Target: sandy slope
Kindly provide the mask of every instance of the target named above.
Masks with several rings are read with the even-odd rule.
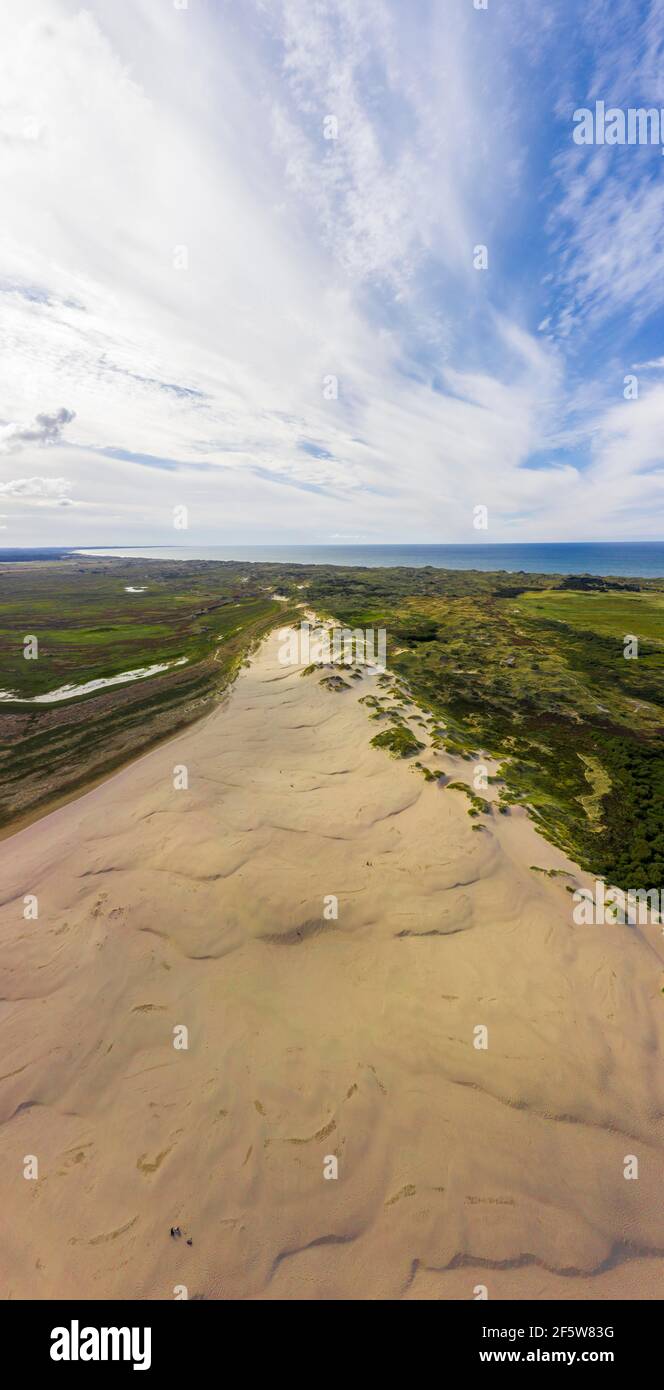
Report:
[[[523,812],[487,819],[483,833],[472,832],[464,795],[426,783],[417,771],[368,745],[375,730],[358,698],[376,685],[370,676],[340,695],[278,662],[274,635],[215,714],[93,791],[0,844],[0,1210],[0,1292],[3,1297],[172,1297],[180,1284],[195,1298],[472,1298],[475,1285],[486,1284],[490,1297],[664,1297],[662,936],[659,928],[575,927],[564,882],[533,873],[529,865],[572,867],[538,837]],[[22,920],[25,893],[39,895],[39,919]],[[622,1162],[629,1153],[639,1158],[639,1180],[625,1181]],[[323,898],[338,895],[339,920],[323,920]],[[189,790],[173,790],[173,767],[188,766]],[[24,1156],[39,1158],[39,1181],[23,1178]],[[488,1026],[488,1050],[473,1047],[475,1026]],[[188,1028],[189,1049],[174,1049],[173,1028]],[[338,1180],[322,1176],[327,1155],[338,1156]]]

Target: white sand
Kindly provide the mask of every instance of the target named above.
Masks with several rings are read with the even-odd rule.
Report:
[[[173,1298],[175,1285],[207,1298],[470,1298],[479,1283],[496,1299],[664,1297],[662,936],[659,927],[573,926],[566,882],[533,873],[530,864],[573,869],[536,832],[522,811],[483,819],[485,830],[474,833],[463,794],[442,789],[368,744],[377,729],[358,697],[377,688],[371,675],[338,695],[279,663],[274,634],[215,714],[82,797],[0,844],[1,1073],[0,1090],[0,1297]],[[22,919],[24,894],[38,894],[39,920]],[[323,920],[323,899],[338,896],[339,920]],[[639,1157],[638,1181],[623,1178],[625,1155]],[[188,768],[189,790],[173,790],[173,768]],[[38,1181],[23,1178],[25,1155],[39,1158]],[[188,1028],[189,1049],[173,1048],[173,1029]],[[488,1027],[488,1050],[472,1046],[476,1026]],[[329,1155],[338,1158],[338,1180],[322,1177]]]

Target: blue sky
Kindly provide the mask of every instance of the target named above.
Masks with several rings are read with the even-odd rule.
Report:
[[[465,0],[187,0],[24,1],[0,16],[0,174],[4,190],[0,253],[0,541],[4,544],[326,543],[348,534],[367,542],[519,541],[660,538],[664,423],[664,146],[579,146],[572,141],[573,112],[583,106],[664,106],[664,10],[651,0],[489,0],[486,11]],[[189,532],[173,532],[173,508],[188,507]],[[488,530],[473,529],[476,506],[488,508]],[[488,269],[474,268],[476,246],[487,246]],[[638,396],[625,400],[625,376],[637,377]]]

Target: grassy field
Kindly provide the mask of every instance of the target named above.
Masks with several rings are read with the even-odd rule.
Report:
[[[252,594],[230,574],[223,582],[206,583],[202,577],[152,575],[145,593],[125,593],[126,576],[73,570],[57,573],[57,584],[37,566],[28,575],[24,567],[12,566],[10,574],[2,573],[2,600],[0,604],[0,665],[3,688],[23,698],[47,692],[68,683],[105,678],[142,666],[185,659],[194,664],[207,658],[213,649],[235,632],[283,608],[263,595]],[[27,634],[38,637],[39,659],[25,660],[22,641]]]
[[[251,645],[284,616],[285,605],[271,599],[272,585],[245,576],[233,566],[213,575],[206,566],[64,559],[57,563],[0,565],[0,688],[19,697],[0,703],[0,825],[7,825],[87,785],[203,713],[233,677]],[[178,663],[166,672],[53,704],[23,705],[19,700],[158,664]],[[38,638],[38,660],[24,659],[24,637]],[[126,593],[126,586],[147,589],[141,593]]]
[[[233,677],[251,645],[273,626],[301,613],[302,602],[350,627],[387,628],[389,664],[418,702],[444,726],[440,746],[469,760],[487,754],[500,760],[501,805],[526,804],[542,832],[585,868],[624,888],[664,886],[664,580],[631,580],[421,569],[371,569],[249,563],[65,558],[56,561],[0,565],[0,688],[25,697],[155,664],[186,661],[158,675],[54,705],[0,704],[0,825],[9,824],[78,789],[203,713]],[[28,634],[39,639],[39,661],[25,661],[22,642]],[[625,660],[623,641],[628,633],[639,637],[638,660]]]
[[[515,608],[526,616],[560,622],[577,630],[622,639],[629,633],[650,641],[664,649],[664,595],[631,593],[615,594],[557,592],[553,590],[546,592],[527,592],[520,596]]]
[[[444,748],[472,760],[485,753],[500,760],[501,802],[508,813],[511,804],[527,804],[542,833],[587,869],[624,888],[664,884],[664,581],[604,581],[597,579],[439,572],[423,577],[401,571],[358,571],[313,577],[310,598],[352,627],[379,625],[387,627],[389,666],[405,679],[419,702],[445,725]],[[628,633],[639,636],[638,659],[625,660],[623,640]]]

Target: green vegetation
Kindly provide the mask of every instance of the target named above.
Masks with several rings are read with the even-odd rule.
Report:
[[[320,680],[319,684],[331,691],[338,692],[349,690],[351,688],[348,682],[338,675],[331,675]]]
[[[426,766],[419,761],[416,761],[414,765],[416,767],[420,770],[426,781],[433,782],[438,782],[439,778],[439,774]]]
[[[591,793],[578,797],[590,824],[597,833],[603,829],[603,803],[611,788],[610,778],[605,770],[595,757],[585,753],[579,753],[580,758],[585,767],[585,777],[591,788]]]
[[[252,644],[277,623],[282,624],[294,611],[270,599],[273,586],[261,575],[242,582],[243,566],[211,568],[204,564],[74,559],[55,562],[0,565],[0,688],[26,699],[69,685],[78,685],[156,664],[187,661],[155,676],[53,704],[0,703],[0,826],[80,789],[199,716],[233,679]],[[39,659],[25,660],[23,642],[28,634],[39,638]],[[148,589],[143,593],[125,593],[126,585]]]
[[[530,867],[532,871],[539,873],[551,878],[564,877],[572,877],[567,871],[558,869],[548,869],[535,865],[531,865]]]
[[[548,592],[523,593],[515,605],[516,610],[528,616],[561,622],[575,629],[622,639],[628,634],[634,633],[644,639],[651,639],[664,650],[664,595],[633,593],[590,594],[556,590]]]
[[[511,805],[526,805],[541,832],[586,869],[624,888],[664,885],[664,579],[652,580],[493,574],[468,571],[358,570],[315,571],[308,585],[308,602],[327,607],[347,627],[386,627],[389,667],[435,720],[434,746],[466,759],[480,760],[479,750],[499,760],[502,782],[498,811],[507,815]],[[625,659],[623,642],[628,633],[639,637],[638,659]],[[393,686],[389,675],[380,682]]]
[[[406,726],[399,725],[385,730],[371,739],[372,747],[387,749],[393,757],[407,758],[424,748],[423,744],[417,740],[413,733]]]
[[[491,806],[489,802],[475,793],[464,783],[457,781],[451,781],[446,784],[446,789],[451,790],[458,790],[464,793],[468,798],[471,804],[472,810],[469,810],[469,815],[487,814],[491,814]]]
[[[252,644],[272,627],[301,616],[301,603],[347,627],[387,629],[389,672],[378,679],[382,700],[368,699],[371,716],[387,724],[372,743],[402,757],[423,748],[403,718],[429,713],[433,745],[470,762],[493,756],[499,763],[499,812],[526,805],[541,832],[585,868],[622,887],[664,886],[664,581],[420,569],[346,569],[330,566],[75,558],[62,559],[0,566],[0,688],[28,696],[137,668],[186,658],[186,663],[154,677],[56,705],[0,704],[1,821],[6,821],[107,771],[205,711],[234,675]],[[23,638],[32,633],[40,639],[40,661],[23,659]],[[638,637],[638,659],[625,660],[623,642],[628,633]],[[145,593],[127,594],[124,586],[147,587]],[[286,596],[286,604],[271,600],[274,591]]]

